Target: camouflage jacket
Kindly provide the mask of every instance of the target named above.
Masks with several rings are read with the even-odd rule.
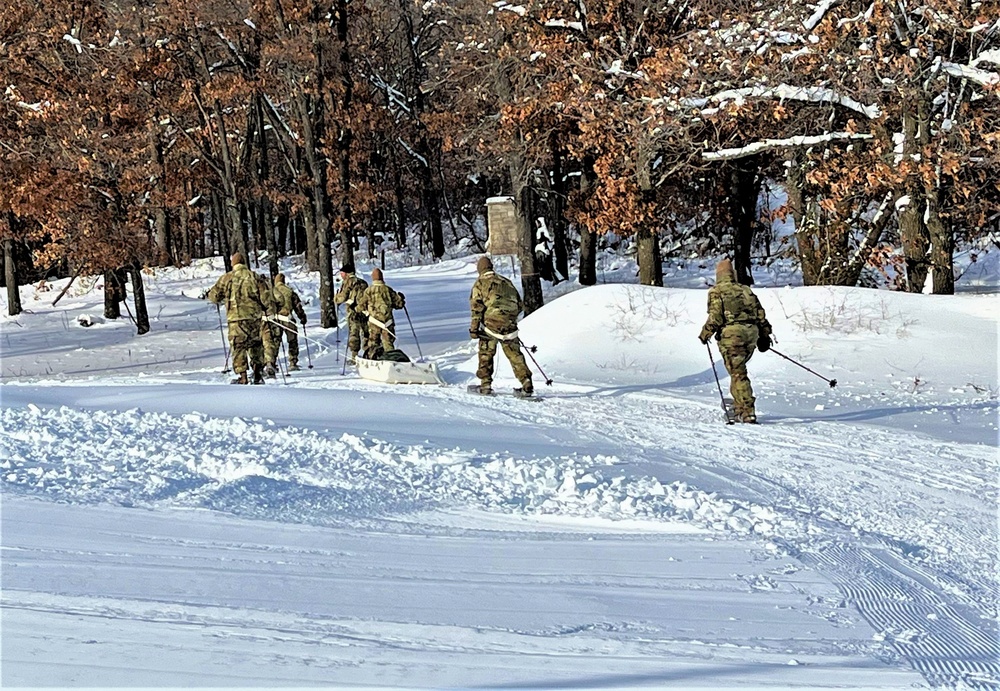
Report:
[[[298,318],[300,323],[305,324],[307,320],[301,301],[297,293],[283,282],[276,282],[272,292],[276,303],[276,314],[283,317],[289,317],[293,311]]]
[[[346,304],[346,309],[348,316],[352,316],[359,312],[357,306],[361,297],[369,286],[367,282],[355,274],[350,274],[343,282],[340,289],[336,294],[334,298],[336,304]]]
[[[271,300],[270,291],[260,277],[253,273],[243,264],[236,264],[232,270],[222,276],[207,294],[207,299],[216,304],[222,304],[226,307],[227,321],[260,320]]]
[[[255,274],[259,283],[265,314],[270,315],[276,315],[278,308],[278,302],[274,293],[271,281],[268,277],[260,274]]]
[[[761,304],[750,288],[735,281],[732,276],[724,276],[708,292],[708,317],[702,331],[704,335],[720,335],[724,328],[731,325],[754,325],[763,333],[771,335],[771,328]]]
[[[507,334],[517,330],[517,318],[524,306],[520,295],[510,280],[491,271],[485,271],[477,280],[473,286],[470,296],[471,323],[470,332],[479,332],[481,325],[498,334]]]
[[[403,309],[405,305],[405,298],[403,294],[394,290],[381,281],[373,281],[372,285],[366,289],[357,302],[356,307],[358,311],[387,325],[392,323],[392,310],[397,309]]]

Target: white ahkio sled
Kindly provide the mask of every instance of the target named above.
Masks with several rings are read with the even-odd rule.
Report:
[[[387,360],[375,360],[358,357],[356,361],[357,370],[360,377],[369,380],[392,384],[427,384],[446,385],[439,373],[436,364],[432,363],[410,362],[402,362]]]

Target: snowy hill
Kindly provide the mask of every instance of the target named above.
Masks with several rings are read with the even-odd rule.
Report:
[[[421,352],[441,366],[447,387],[392,387],[363,381],[343,369],[335,331],[315,327],[315,277],[287,264],[288,281],[308,301],[311,368],[257,388],[224,385],[219,314],[198,297],[221,272],[210,261],[148,277],[152,333],[136,338],[131,323],[102,323],[100,285],[81,281],[53,308],[54,293],[22,288],[26,314],[1,321],[0,451],[3,498],[3,683],[41,685],[326,685],[407,687],[902,687],[964,684],[985,689],[1000,682],[997,637],[997,295],[965,294],[946,298],[840,288],[762,288],[757,291],[774,326],[778,350],[839,383],[836,389],[773,353],[756,354],[749,364],[762,425],[725,427],[708,353],[696,336],[705,315],[705,290],[605,285],[568,292],[522,321],[521,334],[555,385],[534,379],[543,401],[477,397],[464,391],[476,368],[466,311],[475,268],[465,259],[387,271],[387,282],[404,292]],[[497,387],[517,385],[501,356]],[[399,344],[414,356],[419,348],[403,327]],[[98,323],[86,329],[76,319],[85,313]],[[712,345],[723,388],[729,380]]]

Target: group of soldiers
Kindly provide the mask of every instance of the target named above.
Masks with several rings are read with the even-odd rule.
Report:
[[[299,358],[298,327],[292,316],[298,317],[300,323],[306,325],[307,318],[299,295],[286,284],[284,275],[278,272],[272,283],[265,277],[250,271],[241,252],[231,255],[232,270],[223,275],[207,293],[207,299],[226,308],[233,371],[237,376],[231,382],[235,384],[264,384],[264,377],[276,378],[277,355],[283,338],[287,341],[288,371],[297,371]]]
[[[252,368],[254,385],[263,383],[263,376],[274,377],[277,350],[283,336],[287,338],[289,371],[298,370],[297,324],[290,318],[293,312],[304,326],[306,318],[299,296],[285,284],[283,274],[277,274],[271,287],[266,278],[249,271],[240,252],[232,256],[233,270],[225,274],[207,294],[209,301],[226,306],[236,384],[248,384],[247,370]],[[737,282],[731,261],[725,258],[716,267],[716,283],[708,292],[708,317],[698,337],[705,344],[715,337],[731,380],[735,421],[756,424],[755,400],[746,365],[755,350],[769,350],[772,330],[760,301],[748,287]],[[478,277],[470,293],[470,338],[478,340],[478,393],[492,394],[495,353],[501,347],[521,385],[514,394],[528,397],[533,394],[532,374],[525,361],[517,329],[518,316],[523,310],[522,298],[510,280],[496,273],[489,257],[483,256],[477,262]],[[384,359],[395,350],[394,310],[405,310],[405,295],[386,285],[381,269],[373,268],[371,285],[358,275],[352,263],[340,269],[341,285],[334,302],[345,305],[351,363],[362,354],[367,359]]]
[[[346,264],[340,270],[341,286],[334,298],[335,304],[344,304],[348,328],[348,347],[350,354],[348,361],[353,363],[360,354],[369,359],[381,359],[395,351],[395,322],[393,318],[393,310],[405,309],[405,295],[386,285],[382,271],[378,268],[373,269],[371,286],[357,274],[352,264]]]

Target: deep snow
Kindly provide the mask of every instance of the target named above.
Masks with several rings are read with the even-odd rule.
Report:
[[[750,364],[762,425],[725,427],[708,353],[695,337],[705,314],[704,272],[676,273],[673,289],[608,284],[566,293],[523,321],[521,333],[555,384],[535,380],[543,401],[475,397],[464,390],[476,367],[467,328],[471,259],[387,271],[388,283],[404,291],[422,353],[439,364],[448,387],[389,387],[342,375],[336,332],[308,324],[310,368],[260,388],[224,386],[219,316],[198,297],[220,273],[221,261],[156,272],[146,280],[153,331],[137,338],[131,323],[102,321],[99,282],[82,280],[52,309],[56,290],[21,289],[28,314],[1,320],[2,683],[10,685],[353,685],[402,687],[893,687],[1000,684],[997,637],[997,295],[919,296],[855,289],[765,287],[757,290],[774,326],[778,349],[838,383],[836,389],[773,354],[756,354]],[[289,262],[284,269],[315,319],[316,279]],[[414,356],[418,348],[405,327],[399,343]],[[501,360],[499,386],[517,385]],[[98,323],[86,329],[76,319],[85,313]]]

